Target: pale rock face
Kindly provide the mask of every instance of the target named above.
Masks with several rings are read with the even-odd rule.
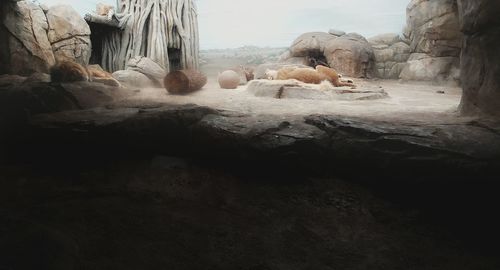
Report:
[[[345,35],[347,33],[345,32],[340,30],[334,29],[330,29],[328,33],[332,35],[340,37],[341,36]]]
[[[145,75],[152,80],[156,81],[157,83],[161,85],[166,75],[167,75],[165,69],[151,59],[146,57],[141,56],[137,56],[130,59],[127,64],[127,70],[131,70],[139,72]]]
[[[119,70],[121,71],[117,71],[112,74],[113,78],[114,78],[124,86],[133,88],[136,87],[158,87],[158,85],[144,74],[140,72],[132,70]]]
[[[320,53],[324,52],[326,44],[331,40],[336,38],[336,36],[323,32],[309,32],[301,35],[293,42],[290,48],[291,57],[303,57],[308,56],[312,53]]]
[[[48,38],[52,46],[56,60],[71,60],[83,65],[88,65],[91,54],[90,28],[83,18],[70,6],[66,5],[52,6],[46,14],[49,28],[48,33]]]
[[[385,79],[398,79],[401,72],[405,65],[405,64],[409,57],[410,53],[410,46],[402,41],[402,39],[399,34],[388,33],[375,36],[369,39],[368,39],[374,51],[377,71],[377,77]]]
[[[18,2],[5,4],[1,6],[0,29],[0,72],[15,74],[28,75],[38,71],[47,73],[50,67],[55,64],[55,60],[51,45],[47,37],[48,25],[44,11],[39,6],[28,1],[16,1]]]
[[[500,47],[500,17],[498,13],[500,9],[500,1],[496,0],[458,0],[458,5],[461,27],[464,34],[463,48],[461,54],[461,73],[463,89],[464,90],[460,107],[462,113],[467,114],[481,113],[500,117],[500,54],[498,51]]]
[[[460,62],[459,57],[461,49],[462,39],[459,22],[457,0],[412,0],[407,8],[407,25],[404,31],[403,36],[409,41],[410,49],[412,54],[409,58],[414,59],[402,70],[401,79],[408,80],[428,80],[430,81],[441,80],[445,78],[458,82],[458,76],[456,75]],[[416,66],[418,66],[426,70],[424,71],[415,71]],[[414,60],[417,58],[423,58],[420,60]],[[425,54],[428,56],[423,56],[419,54]]]
[[[353,77],[359,77],[370,78],[375,75],[375,57],[373,49],[366,39],[360,35],[355,33],[350,33],[343,36],[329,40],[325,46],[324,54],[328,62],[328,64],[338,72]]]

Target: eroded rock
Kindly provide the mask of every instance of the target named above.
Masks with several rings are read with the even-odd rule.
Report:
[[[50,8],[46,14],[49,27],[48,32],[48,38],[51,44],[55,57],[57,61],[69,60],[74,61],[82,65],[88,65],[91,54],[90,28],[84,19],[69,5],[57,5]]]
[[[349,34],[336,38],[330,40],[326,43],[324,53],[329,65],[340,73],[353,77],[370,78],[374,76],[375,70],[375,57],[373,49],[366,39],[360,35],[355,33],[349,33]]]

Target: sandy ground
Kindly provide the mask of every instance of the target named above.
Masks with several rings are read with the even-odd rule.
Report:
[[[383,89],[389,94],[389,98],[374,100],[348,101],[336,100],[327,100],[277,99],[262,97],[256,97],[246,91],[246,85],[233,90],[221,89],[214,78],[209,78],[207,85],[200,91],[184,96],[169,95],[164,89],[152,88],[142,89],[133,97],[126,102],[146,104],[151,103],[182,104],[195,104],[230,111],[254,114],[302,115],[319,114],[329,114],[389,119],[393,118],[402,119],[409,119],[429,121],[435,119],[455,117],[460,100],[462,91],[459,87],[439,86],[410,83],[401,83],[394,80],[356,80],[359,90],[376,89]],[[444,90],[444,94],[437,92]]]

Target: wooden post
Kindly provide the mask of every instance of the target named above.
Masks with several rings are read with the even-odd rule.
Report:
[[[198,71],[194,70],[180,70],[171,72],[165,77],[164,81],[164,85],[167,91],[172,94],[176,94],[180,95],[189,93],[200,90],[207,82],[207,77]]]

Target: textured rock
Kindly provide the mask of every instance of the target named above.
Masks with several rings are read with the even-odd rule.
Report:
[[[374,51],[375,59],[375,63],[377,70],[377,76],[386,79],[398,79],[402,70],[410,55],[410,46],[403,42],[398,34],[383,34],[370,38],[369,41]]]
[[[366,39],[358,34],[354,33],[349,33],[349,34],[329,40],[325,46],[324,54],[330,66],[335,69],[340,73],[353,77],[372,78],[375,72],[375,58],[373,49]]]
[[[345,35],[346,33],[346,32],[339,30],[334,29],[330,29],[328,33],[335,36],[339,37]]]
[[[34,114],[86,109],[104,106],[123,99],[131,95],[131,91],[127,89],[107,86],[100,83],[85,82],[54,84],[37,81],[25,81],[25,83],[0,87],[0,102],[1,112],[21,113],[30,115]]]
[[[60,61],[65,60],[71,60],[83,65],[88,65],[91,53],[90,28],[84,19],[80,16],[78,12],[68,5],[58,5],[50,7],[46,15],[49,24],[48,37],[53,49],[56,60]]]
[[[141,56],[137,56],[130,59],[127,64],[127,70],[130,70],[142,73],[152,80],[156,82],[160,87],[163,87],[162,83],[166,75],[165,69],[151,59],[146,57]]]
[[[17,75],[13,75],[3,74],[5,75],[0,75],[0,89],[3,88],[7,88],[9,87],[18,85],[26,81],[27,78],[22,76]]]
[[[387,98],[388,94],[383,90],[379,89],[369,90],[360,90],[344,88],[338,88],[331,85],[323,85],[305,84],[295,80],[255,80],[250,82],[247,88],[248,92],[257,97],[263,97],[281,99],[297,99],[320,100],[370,100]]]
[[[500,55],[498,51],[500,47],[500,16],[497,14],[500,9],[500,1],[494,0],[484,0],[470,1],[458,0],[461,28],[465,35],[464,40],[464,45],[461,56],[461,71],[462,83],[464,90],[461,105],[461,111],[466,114],[472,114],[478,112],[493,115],[500,117]]]
[[[422,53],[426,54],[430,57],[443,58],[452,57],[456,58],[454,61],[438,59],[434,61],[426,61],[433,64],[429,68],[434,70],[428,74],[439,74],[438,79],[446,78],[455,79],[454,74],[459,67],[459,57],[461,49],[462,37],[460,31],[457,4],[457,0],[437,0],[433,1],[427,0],[412,0],[407,8],[407,24],[404,35],[409,40],[412,53]],[[422,75],[411,79],[414,80],[422,80]],[[404,79],[409,79],[410,73],[407,72]],[[438,66],[446,69],[442,70],[435,70]],[[433,80],[432,77],[426,77],[426,80]],[[448,61],[454,65],[443,64]]]
[[[387,33],[385,34],[381,34],[368,39],[369,43],[373,45],[389,45],[389,46],[401,41],[399,34],[391,33]]]
[[[331,40],[335,39],[336,37],[330,34],[323,32],[308,32],[310,33],[305,33],[300,36],[295,40],[290,48],[291,56],[293,57],[297,57],[314,56],[323,54],[326,44]]]
[[[432,57],[426,54],[415,53],[411,55],[406,64],[401,72],[400,78],[407,81],[417,80],[422,81],[452,82],[459,84],[460,72],[458,68],[459,64],[459,59],[455,57]]]
[[[48,73],[50,67],[55,64],[55,60],[51,45],[47,36],[47,32],[49,27],[43,10],[37,5],[28,1],[16,1],[0,5],[0,73],[6,73],[24,75],[28,75],[35,72],[41,72]]]
[[[142,73],[137,71],[131,70],[120,70],[122,71],[117,71],[112,74],[113,78],[114,78],[119,82],[124,85],[128,87],[160,87],[156,81],[151,79]]]

